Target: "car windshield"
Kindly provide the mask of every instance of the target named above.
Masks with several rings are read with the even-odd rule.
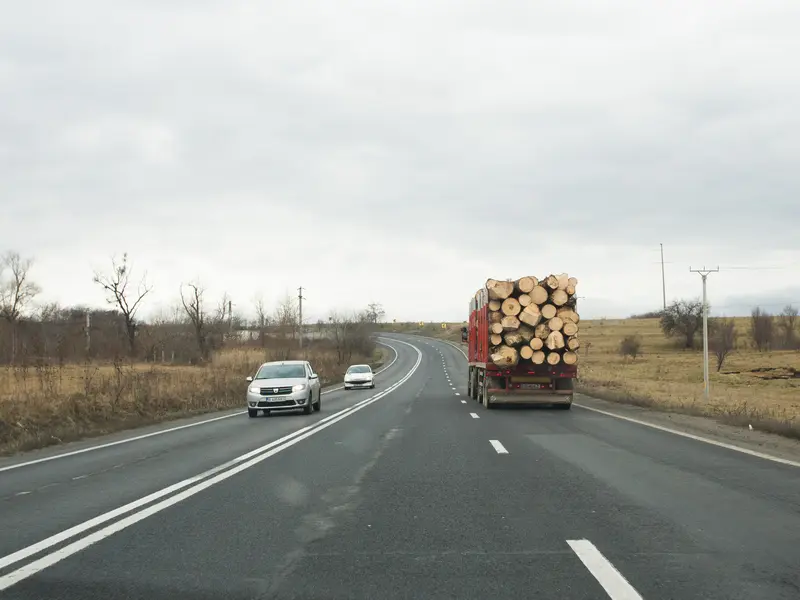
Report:
[[[352,366],[348,369],[348,373],[368,373],[372,370],[368,367],[370,366],[362,365],[354,365],[356,366]]]
[[[305,369],[304,365],[298,364],[289,364],[287,365],[274,364],[270,365],[263,365],[259,370],[256,376],[256,379],[268,379],[291,378],[300,378],[305,376]]]

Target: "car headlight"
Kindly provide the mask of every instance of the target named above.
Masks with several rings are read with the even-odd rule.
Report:
[[[292,387],[293,392],[297,392],[305,390],[307,388],[307,384],[305,383],[301,383],[303,384],[297,384]]]
[[[260,387],[255,386],[251,386],[249,389],[250,392],[255,394],[259,394],[260,392]]]

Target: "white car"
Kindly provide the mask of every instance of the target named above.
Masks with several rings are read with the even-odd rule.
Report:
[[[344,387],[346,391],[354,388],[368,388],[372,389],[375,387],[374,380],[374,374],[370,366],[365,364],[357,364],[349,367],[346,372],[344,378]]]

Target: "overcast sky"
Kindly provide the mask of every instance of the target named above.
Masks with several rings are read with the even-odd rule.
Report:
[[[721,266],[709,279],[710,301],[718,312],[739,313],[757,301],[776,311],[786,302],[800,303],[800,4],[796,0],[594,1],[294,0],[259,2],[180,0],[6,2],[0,27],[0,245],[35,259],[33,275],[44,291],[39,300],[102,305],[103,293],[91,282],[93,270],[126,251],[155,286],[146,313],[174,304],[181,282],[200,279],[212,300],[226,290],[244,313],[258,292],[270,303],[304,285],[308,319],[380,301],[390,319],[463,320],[472,293],[489,278],[567,272],[580,279],[581,315],[616,317],[661,306],[660,242],[665,246],[667,299],[700,295],[701,281],[688,267]]]

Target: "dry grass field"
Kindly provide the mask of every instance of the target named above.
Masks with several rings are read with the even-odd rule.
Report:
[[[736,348],[727,358],[721,370],[717,372],[714,354],[710,355],[710,400],[706,402],[703,395],[703,373],[702,350],[683,350],[662,334],[657,319],[638,319],[582,321],[580,333],[583,344],[580,353],[579,369],[581,385],[586,392],[608,399],[715,417],[726,422],[757,427],[800,438],[800,376],[791,376],[800,369],[800,351],[759,352],[753,349],[749,338],[750,320],[745,318],[736,319],[737,338]],[[642,355],[634,359],[622,356],[619,351],[621,339],[629,335],[640,335]]]
[[[210,366],[173,366],[146,364],[69,364],[54,366],[0,367],[0,454],[45,446],[179,417],[242,406],[246,375],[252,374],[260,363],[274,358],[261,349],[243,348],[224,351],[214,356]],[[339,365],[334,349],[311,349],[307,356],[319,374],[323,386],[341,381],[346,365]],[[352,362],[369,362],[376,366],[384,360],[385,351],[376,350],[374,357],[352,356]]]

